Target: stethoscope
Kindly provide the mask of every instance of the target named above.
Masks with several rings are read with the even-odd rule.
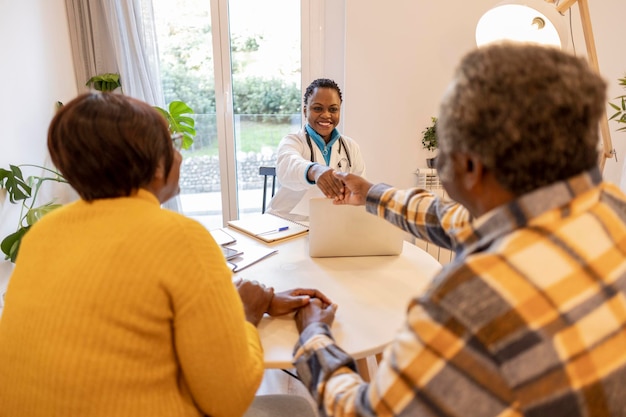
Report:
[[[351,160],[348,149],[341,135],[338,140],[339,144],[338,149],[338,154],[340,154],[343,147],[346,156],[347,166],[346,168],[350,169],[352,167]],[[306,138],[308,146],[310,150],[310,158],[311,162],[316,162],[311,140],[309,134],[305,131]],[[343,157],[338,163],[338,167],[341,171],[343,168],[341,162],[343,161]]]

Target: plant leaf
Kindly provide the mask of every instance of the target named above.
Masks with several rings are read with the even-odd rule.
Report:
[[[5,259],[15,263],[21,243],[22,239],[26,233],[30,229],[30,225],[26,227],[20,227],[16,232],[9,235],[4,238],[0,244],[0,248],[5,255]]]
[[[169,105],[169,111],[172,116],[172,117],[176,118],[181,115],[186,114],[194,114],[194,111],[185,103],[181,101],[172,101]]]
[[[10,165],[10,171],[5,169],[0,169],[0,186],[6,189],[9,195],[10,202],[13,203],[30,197],[32,189],[27,182],[23,179],[23,175],[21,170],[18,166]]]
[[[191,127],[195,126],[195,121],[192,117],[186,116],[182,116],[182,115],[177,117],[177,121],[182,125],[186,125]]]
[[[26,215],[27,225],[32,226],[45,215],[50,212],[62,206],[61,204],[54,204],[50,202],[46,204],[29,210]]]
[[[86,86],[92,86],[95,90],[102,91],[112,91],[121,86],[120,75],[115,73],[105,73],[94,76],[87,81]]]
[[[168,107],[169,111],[157,106],[153,106],[168,122],[170,133],[183,133],[183,138],[182,149],[189,149],[193,143],[196,134],[195,125],[195,119],[189,115],[195,114],[193,110],[185,103],[181,101],[172,101]]]

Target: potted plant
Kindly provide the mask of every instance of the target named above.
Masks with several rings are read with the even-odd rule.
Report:
[[[437,117],[431,117],[431,124],[422,131],[422,137],[421,141],[423,148],[431,152],[436,151],[438,147],[438,142],[436,133],[436,129]],[[430,168],[434,168],[435,157],[430,157],[432,158],[427,158],[427,166]]]
[[[115,73],[106,73],[98,75],[91,78],[87,81],[86,86],[89,86],[96,90],[101,91],[113,91],[121,87],[120,75]]]

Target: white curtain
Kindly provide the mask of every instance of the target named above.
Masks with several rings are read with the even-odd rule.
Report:
[[[79,92],[87,91],[86,82],[94,75],[106,73],[119,73],[118,65],[105,19],[101,1],[97,0],[66,0],[66,5],[76,78],[76,84]]]
[[[164,100],[159,73],[158,53],[152,4],[151,0],[66,0],[74,60],[79,89],[83,90],[87,80],[93,76],[107,72],[119,72],[124,94],[137,98],[153,105],[164,106]]]
[[[103,6],[110,31],[113,46],[120,73],[124,94],[140,99],[153,105],[164,107],[164,99],[159,72],[158,52],[153,10],[152,0],[103,0]]]

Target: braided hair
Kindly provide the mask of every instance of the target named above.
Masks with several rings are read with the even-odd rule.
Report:
[[[342,94],[340,89],[336,82],[330,79],[320,78],[315,80],[308,86],[306,90],[303,99],[303,103],[306,107],[308,99],[313,93],[316,88],[330,88],[336,90],[339,96],[340,102],[342,102]]]

